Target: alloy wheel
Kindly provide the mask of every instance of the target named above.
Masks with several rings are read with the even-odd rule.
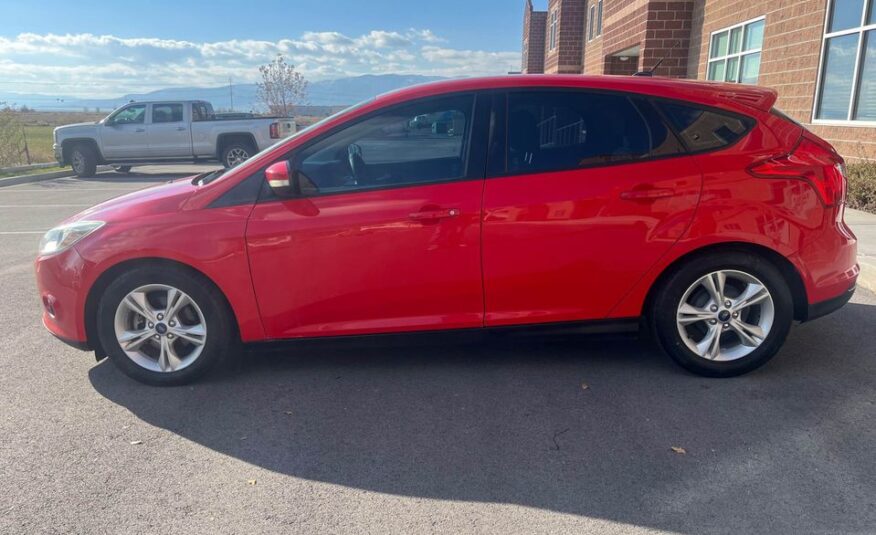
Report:
[[[116,338],[121,348],[128,357],[138,365],[151,371],[168,373],[178,371],[192,364],[201,354],[207,339],[206,321],[200,308],[191,297],[177,288],[162,284],[152,284],[139,287],[128,293],[120,302],[115,313],[114,326]]]
[[[746,356],[759,347],[769,335],[775,316],[775,307],[772,296],[766,286],[753,275],[737,270],[719,270],[703,276],[693,283],[684,294],[677,309],[676,320],[678,331],[687,348],[701,358],[713,361],[732,361]]]
[[[229,167],[233,167],[245,161],[249,158],[249,153],[245,149],[238,147],[233,147],[228,153],[226,157],[226,162]]]
[[[74,172],[79,173],[83,172],[85,168],[85,157],[77,150],[73,152],[71,160],[72,166]]]

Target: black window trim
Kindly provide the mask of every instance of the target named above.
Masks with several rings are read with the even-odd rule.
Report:
[[[414,187],[418,187],[477,180],[484,181],[486,161],[486,140],[489,128],[489,101],[482,96],[489,91],[477,90],[465,90],[445,93],[407,100],[374,110],[353,120],[344,122],[292,149],[253,172],[263,177],[265,169],[277,162],[293,158],[296,153],[304,150],[334,134],[385,112],[414,105],[456,97],[469,96],[473,97],[471,126],[465,151],[466,173],[462,176],[453,178],[401,184],[391,184],[373,187],[313,193],[290,197],[278,197],[268,188],[262,188],[257,203],[284,201],[338,195],[345,195]]]
[[[583,87],[531,86],[520,88],[503,88],[505,108],[503,115],[505,133],[504,138],[504,170],[500,173],[496,173],[492,162],[487,162],[487,170],[486,179],[491,179],[536,174],[549,174],[623,165],[631,165],[667,159],[696,155],[729,149],[745,139],[757,123],[755,117],[696,102],[651,95],[646,93],[608,89]],[[647,103],[657,113],[667,130],[680,144],[683,152],[614,162],[600,163],[570,168],[536,171],[527,170],[514,172],[509,172],[507,162],[508,148],[508,121],[510,101],[508,97],[511,93],[540,92],[544,91],[619,95],[631,98],[638,97]],[[746,124],[746,130],[732,143],[718,147],[694,151],[690,149],[673,125],[665,115],[657,102],[663,102],[697,108],[706,111],[736,118]],[[494,141],[492,136],[488,142],[489,147]]]

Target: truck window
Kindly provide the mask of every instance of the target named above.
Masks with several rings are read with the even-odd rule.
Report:
[[[182,104],[153,104],[152,109],[152,123],[160,123],[183,122],[183,109]]]
[[[204,103],[192,103],[192,120],[196,122],[199,121],[206,121],[210,119],[210,114],[207,105]]]
[[[135,105],[129,106],[121,110],[112,116],[110,120],[111,124],[143,124],[145,121],[145,115],[146,107],[145,103],[140,105]]]

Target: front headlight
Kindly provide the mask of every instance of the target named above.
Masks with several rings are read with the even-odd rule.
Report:
[[[46,233],[39,244],[39,255],[46,255],[60,252],[68,248],[86,236],[103,226],[105,222],[99,221],[79,221],[53,228]]]

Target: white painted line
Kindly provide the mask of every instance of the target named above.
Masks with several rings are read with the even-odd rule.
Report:
[[[48,231],[0,231],[0,235],[16,235],[37,234],[43,234]]]
[[[0,194],[5,193],[30,192],[33,193],[63,193],[85,191],[138,191],[144,188],[134,188],[130,189],[124,188],[78,188],[74,187],[68,188],[60,188],[28,189],[17,189],[14,186],[0,189]]]

